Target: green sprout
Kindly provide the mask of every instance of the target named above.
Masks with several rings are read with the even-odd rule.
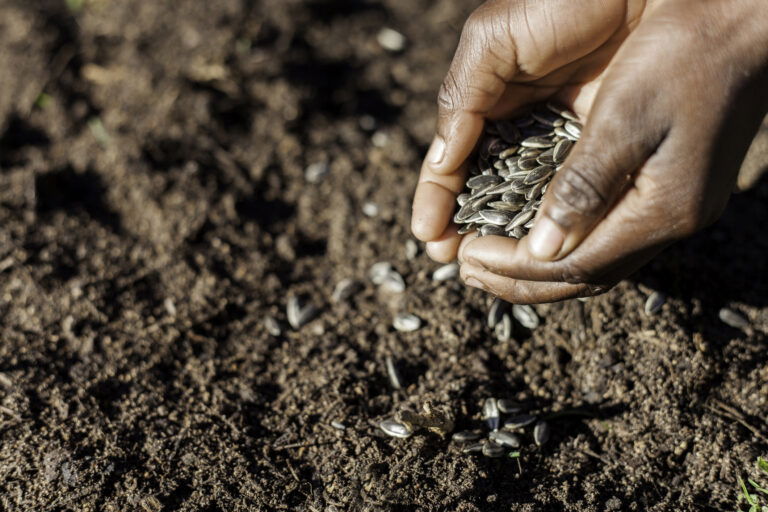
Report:
[[[768,496],[768,490],[762,485],[752,479],[748,478],[746,482],[738,475],[737,480],[741,490],[741,494],[750,506],[747,512],[768,512],[768,499],[760,495]],[[758,456],[756,466],[764,473],[768,475],[768,460]],[[747,482],[751,488],[751,492],[747,485]]]

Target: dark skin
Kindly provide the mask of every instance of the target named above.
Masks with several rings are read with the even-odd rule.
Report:
[[[768,108],[768,8],[763,0],[492,0],[482,5],[467,21],[450,69],[439,94],[436,136],[425,159],[413,203],[412,232],[426,243],[429,256],[438,261],[450,261],[458,257],[464,282],[515,303],[540,303],[602,293],[644,264],[669,244],[689,236],[715,221],[722,212],[734,187],[741,162]],[[507,237],[459,235],[451,221],[456,196],[462,189],[466,174],[466,162],[479,138],[485,119],[507,118],[525,105],[552,98],[574,109],[585,122],[582,137],[550,185],[530,235],[518,241]]]

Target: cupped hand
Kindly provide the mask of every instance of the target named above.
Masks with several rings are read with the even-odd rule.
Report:
[[[459,256],[465,282],[514,302],[536,303],[599,293],[639,267],[669,243],[689,235],[716,220],[726,204],[744,154],[768,106],[768,11],[759,5],[762,0],[660,0],[656,2],[547,0],[535,2],[506,0],[486,3],[470,17],[440,95],[437,133],[423,165],[414,200],[412,231],[424,242],[431,257],[444,262]],[[584,134],[549,187],[530,235],[519,241],[502,237],[460,238],[451,222],[455,196],[464,184],[464,163],[479,137],[485,118],[507,117],[521,106],[554,96],[570,106],[586,120]]]

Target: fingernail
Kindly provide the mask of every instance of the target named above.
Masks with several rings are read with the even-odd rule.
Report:
[[[426,159],[429,163],[433,165],[437,165],[441,163],[444,157],[445,151],[445,142],[441,136],[436,136],[433,141],[426,155]]]
[[[464,281],[464,283],[468,286],[474,287],[480,289],[484,289],[484,286],[482,282],[473,277],[467,277]]]
[[[533,256],[541,260],[552,260],[560,251],[564,242],[565,234],[561,228],[556,223],[546,216],[541,216],[541,218],[537,219],[529,240],[528,247]]]

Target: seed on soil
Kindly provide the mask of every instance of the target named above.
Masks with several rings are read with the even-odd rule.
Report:
[[[401,293],[405,290],[406,286],[403,278],[396,270],[391,270],[386,276],[384,280],[381,285],[381,289],[390,293]]]
[[[657,291],[650,294],[645,303],[644,307],[644,311],[646,315],[653,315],[660,311],[666,300],[666,296],[662,293]]]
[[[332,427],[338,430],[344,430],[347,428],[346,425],[341,422],[337,421],[332,421],[331,424]]]
[[[315,184],[321,182],[324,177],[329,173],[330,167],[327,162],[317,162],[309,165],[305,170],[305,179],[308,183]]]
[[[419,248],[417,243],[413,239],[408,239],[405,243],[405,255],[407,260],[413,260],[417,256]]]
[[[510,314],[504,313],[500,322],[495,325],[494,332],[498,341],[503,343],[508,341],[512,339],[513,325],[512,320]]]
[[[519,428],[523,428],[534,423],[538,419],[534,416],[524,414],[513,417],[509,419],[504,422],[504,428],[508,430],[513,430]]]
[[[540,446],[547,442],[550,436],[550,428],[547,422],[542,420],[537,422],[534,428],[534,440],[537,445]]]
[[[339,303],[345,301],[361,289],[361,284],[352,279],[344,278],[337,283],[331,297],[333,302]]]
[[[408,426],[404,424],[391,419],[380,421],[379,425],[380,429],[386,434],[392,437],[402,438],[406,438],[410,437],[413,433],[413,429]]]
[[[386,356],[385,363],[388,377],[391,385],[394,389],[399,390],[403,387],[401,377],[394,360],[391,356]]]
[[[483,444],[482,449],[482,454],[488,457],[500,457],[504,455],[506,451],[504,447],[496,443],[491,441]]]
[[[524,327],[530,330],[536,329],[540,324],[540,320],[536,312],[532,306],[516,304],[512,306],[512,313],[515,319]]]
[[[279,322],[275,318],[271,316],[265,317],[263,322],[265,328],[270,335],[275,336],[279,336],[282,331]]]
[[[477,453],[482,452],[484,447],[485,443],[481,442],[477,443],[474,443],[463,448],[462,451],[464,453]]]
[[[377,217],[379,213],[379,208],[377,204],[373,202],[369,201],[363,204],[362,209],[363,214],[371,218]]]
[[[377,41],[382,48],[391,52],[400,52],[405,48],[406,42],[405,36],[399,32],[391,28],[385,27],[380,30],[377,35]]]
[[[432,275],[432,279],[439,282],[442,281],[452,280],[456,278],[459,274],[459,265],[454,262],[442,266],[435,270]]]
[[[417,330],[421,327],[422,321],[418,316],[408,313],[398,313],[394,318],[393,322],[393,326],[397,331],[404,332],[412,332]]]
[[[488,398],[484,401],[483,408],[483,418],[487,423],[491,430],[498,430],[500,421],[499,412],[495,398]]]
[[[520,439],[517,435],[509,432],[501,431],[494,431],[489,434],[489,439],[500,445],[505,446],[511,448],[519,448],[521,444]]]
[[[378,262],[372,265],[369,270],[369,277],[372,282],[377,285],[381,285],[384,281],[389,273],[392,269],[391,263],[384,261]]]
[[[743,329],[748,328],[750,324],[749,320],[739,313],[728,308],[721,308],[718,314],[720,320],[727,325],[736,329]]]
[[[487,323],[488,327],[492,329],[501,321],[503,316],[509,305],[507,302],[497,297],[493,301],[489,309],[487,319]]]
[[[452,434],[452,440],[456,442],[469,442],[474,441],[481,438],[481,434],[477,432],[473,431],[462,431]]]
[[[520,405],[518,403],[508,399],[497,399],[497,405],[499,409],[502,413],[513,414],[519,413],[521,409]]]
[[[298,330],[314,318],[319,312],[317,308],[311,304],[302,304],[299,298],[295,296],[291,296],[288,300],[286,310],[287,320],[293,329]]]

